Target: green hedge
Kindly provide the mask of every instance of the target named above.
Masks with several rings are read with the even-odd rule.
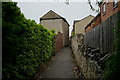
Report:
[[[2,18],[2,27],[3,31],[2,35],[3,35],[2,39],[3,51],[3,69],[2,67],[3,73],[2,72],[3,76],[2,74],[3,79],[8,80],[8,79],[15,80],[27,80],[31,78],[36,72],[37,67],[41,65],[40,64],[45,62],[49,60],[54,54],[55,46],[55,42],[54,40],[55,34],[54,30],[49,31],[44,27],[42,25],[38,24],[34,21],[29,19],[26,19],[17,6],[17,3],[13,2],[8,2],[10,3],[2,3],[2,13],[3,11]]]

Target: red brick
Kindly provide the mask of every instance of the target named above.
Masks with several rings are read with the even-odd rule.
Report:
[[[90,31],[92,29],[101,23],[101,21],[100,14],[99,14],[86,26],[85,31],[86,32]]]
[[[85,31],[86,32],[90,31],[91,30],[102,22],[103,22],[109,18],[111,16],[119,11],[120,11],[120,0],[117,4],[117,8],[116,6],[114,9],[113,2],[107,2],[109,3],[105,2],[101,3],[100,6],[100,15],[99,16],[97,15],[91,22],[91,23],[86,26]],[[106,6],[106,11],[104,15],[103,13],[103,4],[107,5]]]
[[[108,2],[110,3],[105,2],[106,7],[106,11],[104,15],[103,14],[103,9],[102,8],[103,4],[100,5],[101,20],[102,22],[109,18],[111,16],[119,11],[120,11],[120,0],[117,4],[117,7],[115,8],[114,9],[113,2]]]

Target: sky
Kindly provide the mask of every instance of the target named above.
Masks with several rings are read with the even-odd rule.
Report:
[[[70,31],[70,35],[71,33],[71,31],[73,27],[73,21],[75,20],[79,20],[89,15],[97,16],[96,15],[97,13],[92,11],[90,8],[88,3],[86,2],[70,2],[70,4],[68,5],[65,4],[65,2],[18,2],[18,6],[19,6],[22,12],[23,14],[24,12],[24,14],[27,19],[31,19],[37,21],[35,22],[39,23],[39,18],[41,17],[49,11],[52,10],[61,16],[65,18],[66,18],[66,19],[70,25],[69,29]],[[93,6],[96,8],[95,2],[93,2]]]

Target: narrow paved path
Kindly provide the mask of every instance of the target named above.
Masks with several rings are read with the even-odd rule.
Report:
[[[70,48],[68,47],[63,48],[60,52],[59,52],[52,58],[52,62],[51,60],[50,62],[47,69],[45,70],[43,74],[43,78],[74,78],[73,67],[74,67],[73,60],[71,55],[72,53]]]

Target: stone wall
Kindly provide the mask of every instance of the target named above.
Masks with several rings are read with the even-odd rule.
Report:
[[[84,36],[81,34],[79,34],[72,38],[71,43],[72,50],[78,65],[81,72],[84,78],[102,78],[102,73],[104,68],[104,64],[107,58],[110,57],[110,54],[106,53],[102,53],[101,54],[100,49],[91,47],[86,45],[84,45],[84,41],[82,40],[84,40]]]

